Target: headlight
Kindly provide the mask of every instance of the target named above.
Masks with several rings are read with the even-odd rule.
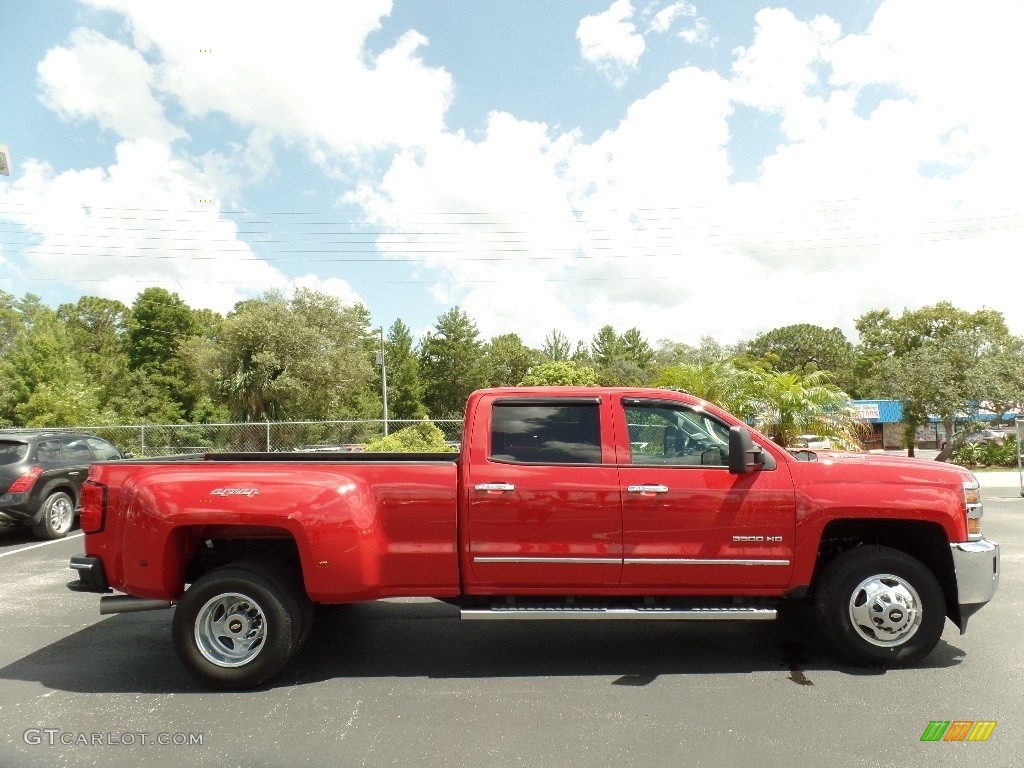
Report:
[[[981,519],[983,515],[983,507],[981,496],[980,484],[976,481],[966,481],[963,483],[967,522],[968,540],[980,540],[982,536]]]

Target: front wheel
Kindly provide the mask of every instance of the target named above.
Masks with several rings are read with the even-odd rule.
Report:
[[[942,590],[934,575],[917,559],[901,551],[882,546],[862,546],[845,552],[826,566],[817,591],[816,611],[823,633],[840,652],[852,661],[863,666],[884,667],[908,666],[927,656],[937,645],[944,627],[945,607]]]
[[[176,608],[172,625],[172,635],[176,653],[187,670],[200,681],[219,689],[242,689],[257,686],[277,673],[289,660],[296,645],[299,609],[290,593],[263,575],[242,568],[227,566],[207,573],[190,586]]]

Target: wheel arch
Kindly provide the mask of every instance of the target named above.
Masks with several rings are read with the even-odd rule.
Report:
[[[819,544],[810,590],[813,596],[823,570],[835,557],[858,546],[879,545],[902,551],[918,560],[933,573],[943,591],[946,615],[960,628],[962,620],[959,603],[956,578],[952,555],[945,531],[938,523],[920,520],[898,519],[844,519],[830,521],[824,528]]]
[[[211,528],[206,525],[187,528],[177,529],[184,540],[188,542],[185,547],[186,559],[183,575],[185,584],[194,582],[212,570],[241,561],[258,561],[281,565],[296,578],[305,592],[306,588],[298,542],[286,529],[242,527],[235,529],[225,525]]]

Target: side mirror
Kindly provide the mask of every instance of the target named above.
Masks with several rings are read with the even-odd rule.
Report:
[[[745,426],[731,426],[729,440],[729,473],[739,475],[748,473],[760,466],[771,468],[765,460],[766,455],[761,447],[753,444],[750,432]]]

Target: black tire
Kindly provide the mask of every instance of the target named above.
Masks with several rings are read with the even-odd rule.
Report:
[[[290,590],[260,573],[235,566],[226,566],[207,573],[190,586],[176,608],[172,625],[172,636],[176,653],[188,672],[205,684],[221,689],[234,690],[258,686],[276,674],[290,659],[297,642],[299,608]]]
[[[32,531],[36,537],[46,540],[55,540],[64,538],[74,524],[74,501],[68,494],[62,491],[56,491],[46,498],[42,506],[40,522],[32,526]]]
[[[901,551],[881,546],[861,546],[840,555],[827,565],[821,576],[815,599],[816,614],[823,633],[839,652],[858,665],[873,667],[898,667],[911,665],[924,658],[936,647],[944,628],[945,604],[943,593],[935,576],[917,559]]]
[[[233,562],[232,566],[260,574],[277,585],[280,589],[289,591],[298,609],[296,626],[298,630],[295,634],[295,641],[292,654],[298,651],[306,641],[312,626],[314,611],[313,604],[307,596],[300,572],[293,566],[279,560],[264,560],[247,559]]]

